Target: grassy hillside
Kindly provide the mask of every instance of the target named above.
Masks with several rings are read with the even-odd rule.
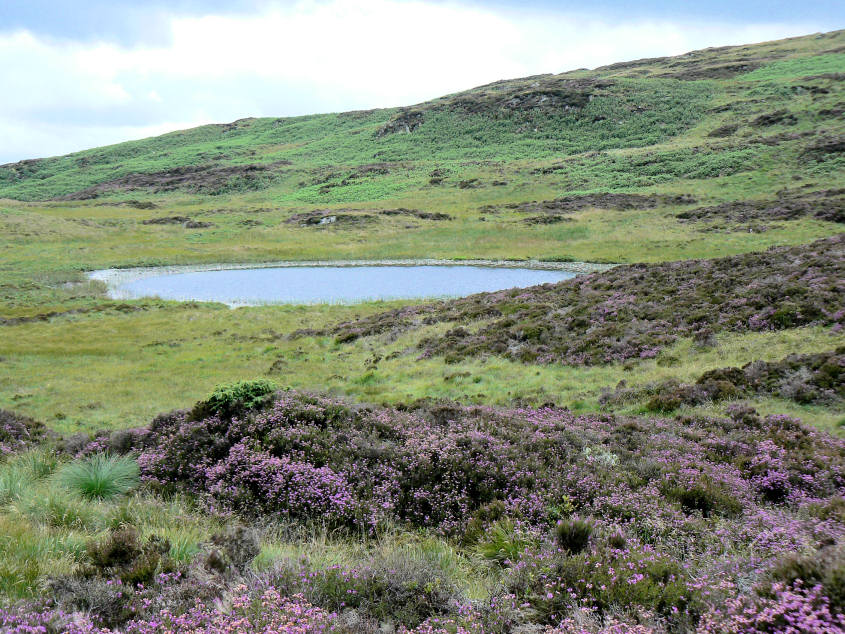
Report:
[[[382,199],[426,185],[426,170],[441,164],[450,169],[447,184],[473,172],[467,162],[478,161],[507,170],[514,161],[546,162],[581,154],[606,153],[584,156],[564,189],[617,189],[660,184],[678,178],[704,178],[746,171],[768,153],[757,146],[794,148],[810,146],[804,135],[821,138],[839,133],[841,97],[836,88],[845,59],[842,31],[769,44],[698,51],[684,56],[613,65],[603,68],[499,82],[407,108],[276,119],[245,119],[47,159],[27,161],[0,167],[0,196],[24,200],[41,200],[59,197],[84,199],[135,191],[142,194],[173,190],[215,195],[262,190],[274,202],[300,201],[318,203]],[[661,169],[655,163],[625,165],[625,178],[608,182],[614,158],[643,155],[631,150],[659,145]],[[788,110],[762,122],[759,118],[782,110]],[[126,179],[137,174],[149,175],[149,179]],[[803,137],[804,144],[789,143]]]

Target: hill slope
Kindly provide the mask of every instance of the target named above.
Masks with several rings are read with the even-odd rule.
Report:
[[[210,194],[264,190],[276,201],[334,202],[383,199],[401,192],[426,188],[432,179],[448,186],[473,176],[474,161],[501,169],[514,179],[514,162],[549,163],[562,190],[620,189],[655,185],[678,179],[701,179],[759,168],[776,156],[793,167],[808,159],[819,164],[815,171],[841,170],[842,116],[842,71],[845,67],[845,31],[768,43],[697,51],[682,56],[622,63],[600,68],[499,82],[410,107],[279,119],[245,119],[67,155],[0,166],[0,196],[24,200],[77,199],[183,192]],[[639,149],[657,145],[656,155]]]

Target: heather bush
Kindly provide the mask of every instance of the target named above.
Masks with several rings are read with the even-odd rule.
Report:
[[[48,430],[41,422],[5,409],[0,409],[0,456],[18,452],[39,443],[48,435]]]
[[[746,595],[736,595],[728,598],[703,615],[701,622],[696,630],[698,634],[744,634],[829,633],[845,632],[845,615],[831,610],[828,598],[822,594],[821,586],[809,587],[799,581],[792,585],[775,584],[771,587],[769,599]]]
[[[202,497],[210,507],[232,509],[248,514],[259,512],[336,526],[357,526],[371,530],[388,520],[464,534],[467,544],[477,540],[483,528],[506,516],[537,524],[561,517],[554,509],[567,507],[571,514],[574,499],[583,511],[620,519],[642,516],[644,509],[634,501],[648,490],[687,511],[732,517],[753,506],[755,494],[772,503],[830,497],[842,487],[842,445],[785,417],[760,418],[753,410],[734,408],[731,421],[701,418],[649,422],[646,428],[635,421],[604,416],[577,416],[562,410],[501,410],[453,407],[403,411],[380,408],[354,408],[332,399],[288,392],[265,409],[226,422],[215,416],[198,422],[179,415],[150,432],[149,445],[139,458],[144,479],[155,487],[185,488]]]
[[[134,526],[122,526],[112,530],[100,539],[91,541],[86,549],[84,561],[72,574],[52,577],[49,582],[49,595],[58,611],[64,613],[83,611],[90,614],[95,625],[132,631],[132,621],[148,620],[147,628],[161,619],[178,618],[191,613],[197,604],[211,605],[223,598],[230,588],[246,578],[253,557],[258,550],[254,532],[243,528],[232,528],[214,536],[189,564],[173,559],[169,542],[152,534],[143,540]]]
[[[139,466],[133,457],[104,454],[94,455],[65,465],[58,474],[61,482],[70,489],[89,499],[110,499],[126,493],[139,483]]]
[[[834,351],[806,355],[794,354],[776,362],[753,361],[740,368],[729,367],[706,371],[692,384],[684,384],[674,380],[667,380],[634,388],[628,388],[622,385],[613,390],[605,388],[599,400],[603,406],[623,404],[647,398],[645,406],[648,411],[663,413],[674,411],[683,405],[694,406],[711,401],[715,402],[755,395],[775,396],[804,404],[819,404],[839,402],[845,397],[845,348],[838,348]]]
[[[731,406],[729,419],[694,416],[646,419],[589,414],[580,416],[555,408],[513,409],[426,403],[400,409],[349,404],[336,399],[290,391],[277,394],[274,401],[227,420],[216,415],[196,422],[183,412],[159,418],[143,437],[145,446],[139,458],[144,481],[156,488],[188,490],[209,509],[259,517],[287,518],[297,525],[314,524],[372,535],[395,523],[459,538],[468,551],[505,565],[495,567],[507,580],[481,612],[492,623],[542,622],[556,626],[576,608],[591,608],[606,621],[616,606],[653,613],[667,627],[688,627],[720,601],[710,590],[731,583],[760,584],[787,553],[816,551],[845,537],[845,529],[836,502],[845,491],[845,443],[784,416],[762,416],[742,403]],[[264,581],[285,596],[300,594],[312,605],[332,613],[353,610],[366,622],[384,620],[407,625],[454,618],[460,597],[448,575],[435,565],[373,559],[357,564],[280,563]],[[243,575],[228,559],[207,548],[195,559],[225,585]],[[248,546],[245,561],[256,551]]]
[[[793,587],[800,584],[813,588],[820,588],[832,613],[845,614],[845,546],[840,544],[825,547],[811,554],[788,554],[770,570],[769,577],[771,582],[758,591],[762,595],[771,598],[776,598],[772,588],[778,584],[787,587]]]
[[[646,547],[618,549],[599,545],[592,550],[574,554],[558,549],[540,551],[524,558],[514,567],[505,587],[506,591],[537,614],[539,622],[555,625],[565,618],[575,607],[585,607],[600,615],[617,606],[627,610],[643,609],[652,611],[666,618],[682,615],[686,618],[692,618],[687,609],[695,599],[695,591],[689,583],[689,577],[679,562]]]
[[[440,566],[424,557],[410,557],[401,553],[393,553],[386,556],[376,556],[362,566],[350,567],[336,565],[323,568],[313,568],[306,562],[281,561],[267,574],[266,582],[288,594],[300,594],[313,604],[334,612],[353,609],[366,619],[377,623],[384,622],[413,627],[432,617],[446,615],[454,611],[460,596],[459,592]]]

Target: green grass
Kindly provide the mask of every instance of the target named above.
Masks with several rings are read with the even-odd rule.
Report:
[[[838,53],[786,60],[774,63],[748,73],[741,76],[741,79],[760,81],[783,79],[827,73],[839,73],[845,65],[845,54]]]
[[[102,454],[96,454],[85,459],[70,464],[63,468],[59,474],[59,479],[69,489],[88,499],[104,500],[113,498],[126,493],[140,483],[139,467],[133,457]]]

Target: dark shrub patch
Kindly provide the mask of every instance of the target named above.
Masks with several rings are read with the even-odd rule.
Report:
[[[705,372],[691,385],[670,380],[646,385],[639,388],[628,388],[623,384],[612,390],[605,388],[599,400],[603,406],[623,404],[647,398],[646,407],[651,412],[670,412],[683,405],[694,406],[710,401],[720,401],[758,394],[779,397],[806,404],[810,403],[819,404],[838,402],[845,399],[845,348],[838,348],[834,351],[812,354],[796,354],[774,362],[754,361],[740,368],[730,367],[717,369]]]
[[[810,555],[787,555],[770,571],[770,579],[775,582],[783,582],[790,586],[799,580],[809,587],[821,585],[825,594],[829,600],[832,611],[839,613],[845,612],[845,546],[839,545],[823,548]],[[766,595],[766,585],[760,592]]]
[[[31,418],[8,410],[0,409],[0,456],[21,451],[43,440],[48,433],[47,429],[44,424]]]
[[[275,384],[265,379],[249,381],[244,381],[217,387],[206,400],[198,402],[191,412],[191,418],[198,420],[215,415],[225,418],[230,418],[242,412],[253,409],[260,405],[276,388]]]
[[[283,562],[268,574],[268,582],[289,595],[302,594],[311,603],[332,611],[340,612],[346,609],[356,609],[368,620],[374,621],[374,626],[386,622],[414,627],[428,618],[447,614],[460,596],[457,589],[435,562],[422,558],[393,555],[385,557],[377,556],[355,569],[335,566],[325,569],[312,569],[307,562]]]
[[[779,192],[776,198],[768,200],[747,200],[723,203],[715,206],[701,207],[679,213],[676,217],[683,222],[711,223],[717,221],[723,222],[726,228],[733,230],[747,230],[749,226],[759,222],[784,221],[793,220],[804,217],[812,217],[831,222],[845,222],[845,189],[830,189],[809,192],[801,190],[786,190]]]
[[[170,543],[153,535],[145,541],[141,540],[136,529],[130,525],[113,530],[101,540],[92,542],[88,545],[87,554],[91,566],[82,570],[82,577],[117,578],[130,585],[149,583],[158,572],[170,572],[176,569],[175,563],[169,559]]]
[[[664,492],[667,498],[678,502],[686,511],[700,511],[704,517],[709,517],[713,513],[725,515],[735,515],[742,510],[742,503],[722,487],[716,485],[708,479],[703,478],[693,484],[685,486],[669,486]]]

